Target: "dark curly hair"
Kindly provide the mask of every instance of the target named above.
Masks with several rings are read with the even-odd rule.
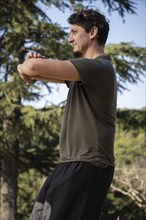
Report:
[[[109,21],[107,21],[105,16],[103,15],[98,11],[96,11],[92,9],[89,9],[85,10],[83,9],[79,11],[72,14],[68,19],[69,24],[76,25],[78,25],[84,28],[87,33],[89,33],[94,25],[95,26],[98,28],[98,35],[97,40],[99,45],[105,45],[108,36],[109,28]]]

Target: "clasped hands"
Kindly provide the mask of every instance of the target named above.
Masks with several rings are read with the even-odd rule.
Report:
[[[19,73],[19,74],[22,79],[23,80],[30,85],[32,84],[34,79],[28,74],[27,76],[26,72],[25,74],[22,67],[23,64],[19,64],[17,67],[17,69]],[[38,53],[30,51],[30,52],[27,53],[26,58],[26,59],[37,58],[44,58],[46,57]]]

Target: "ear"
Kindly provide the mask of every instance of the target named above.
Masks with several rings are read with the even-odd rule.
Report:
[[[90,39],[97,38],[98,30],[99,29],[95,26],[93,26],[90,32]]]

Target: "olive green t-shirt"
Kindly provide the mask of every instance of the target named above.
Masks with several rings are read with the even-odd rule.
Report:
[[[60,135],[60,161],[62,162],[83,161],[92,163],[94,165],[102,167],[113,166],[115,161],[114,154],[114,136],[115,130],[116,108],[117,86],[115,72],[110,58],[104,55],[103,55],[93,59],[84,58],[80,58],[69,60],[75,66],[79,73],[81,78],[80,82],[68,82],[69,91]]]

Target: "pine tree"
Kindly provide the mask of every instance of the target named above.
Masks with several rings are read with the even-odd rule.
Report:
[[[66,42],[66,33],[56,24],[52,24],[50,20],[38,6],[37,7],[36,1],[19,1],[9,0],[3,3],[2,1],[0,8],[1,19],[0,36],[0,59],[1,71],[0,80],[1,78],[0,87],[0,122],[1,130],[0,135],[2,141],[0,145],[1,151],[1,170],[2,168],[1,177],[1,218],[4,220],[15,219],[16,208],[17,188],[18,167],[19,159],[19,153],[22,141],[26,137],[30,139],[33,132],[29,133],[28,124],[35,123],[36,115],[40,120],[46,120],[46,125],[49,120],[52,121],[51,116],[51,112],[45,119],[43,110],[39,113],[37,110],[29,108],[24,111],[23,107],[25,101],[37,100],[41,99],[39,92],[41,87],[45,85],[48,90],[48,94],[51,90],[50,86],[44,83],[36,83],[31,88],[21,81],[16,69],[18,63],[22,63],[25,58],[26,51],[34,49],[49,57],[56,58],[59,53],[61,58],[65,58],[66,53],[63,53],[66,47],[65,40]],[[51,139],[50,141],[51,145],[56,145]],[[25,118],[26,113],[28,117]],[[36,136],[38,135],[36,131]]]

